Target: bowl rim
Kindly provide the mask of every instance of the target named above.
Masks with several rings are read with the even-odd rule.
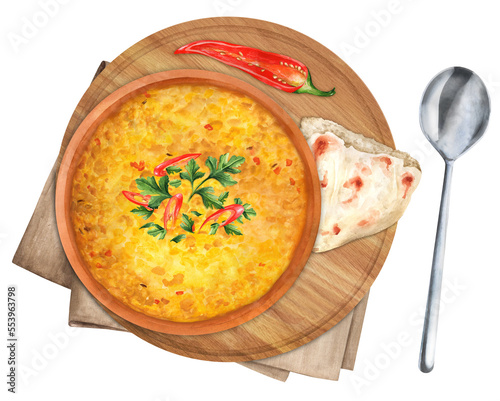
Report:
[[[266,94],[250,84],[234,77],[213,71],[186,69],[159,72],[144,76],[121,87],[106,97],[89,113],[76,130],[65,151],[57,176],[55,200],[57,228],[66,256],[76,274],[86,288],[98,302],[120,317],[134,324],[150,330],[168,334],[187,335],[198,335],[214,333],[235,327],[248,321],[264,312],[280,299],[293,284],[305,265],[310,255],[318,232],[321,208],[320,184],[315,162],[308,145],[299,128],[283,108]],[[248,96],[265,108],[277,119],[297,150],[304,164],[308,197],[307,202],[306,219],[302,232],[302,237],[288,266],[269,291],[256,301],[222,315],[200,321],[190,322],[178,322],[157,318],[135,310],[115,298],[91,274],[77,247],[70,214],[71,210],[72,181],[78,163],[88,143],[99,124],[131,98],[153,88],[179,84],[196,84],[198,83],[236,91]]]

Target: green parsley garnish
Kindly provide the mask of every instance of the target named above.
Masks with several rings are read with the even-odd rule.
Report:
[[[237,182],[232,176],[241,172],[239,168],[245,161],[244,157],[234,155],[230,157],[228,152],[220,156],[218,160],[210,156],[206,159],[205,164],[208,168],[209,172],[200,171],[200,167],[194,157],[190,159],[183,169],[175,165],[166,167],[166,175],[160,177],[152,176],[139,178],[135,180],[136,185],[142,196],[150,197],[147,206],[141,205],[130,211],[134,214],[146,220],[153,216],[154,210],[159,208],[165,200],[173,198],[169,187],[178,188],[186,181],[190,183],[191,193],[185,203],[189,203],[193,196],[197,195],[201,197],[205,209],[219,209],[216,215],[212,214],[204,221],[215,220],[226,212],[224,205],[229,197],[229,191],[225,191],[217,196],[212,186],[203,186],[206,182],[213,179],[225,187],[234,186]],[[161,240],[166,237],[167,229],[159,224],[152,222],[141,225],[140,229],[147,229],[148,234]],[[244,204],[240,198],[234,198],[234,203],[243,206],[245,212],[241,213],[241,208],[236,208],[241,215],[234,221],[243,224],[243,218],[250,220],[251,216],[256,216],[256,212],[249,203]],[[195,222],[189,214],[183,213],[181,219],[180,228],[187,232],[195,234]],[[223,225],[226,235],[243,235],[240,229],[234,224]],[[215,235],[220,227],[225,221],[212,223],[210,227],[209,235]],[[174,221],[182,202],[182,197],[178,192],[175,196],[177,202],[181,202],[175,209]],[[174,237],[169,241],[178,243],[186,238],[186,234],[181,234]],[[203,216],[200,212],[194,210],[189,213],[197,217]],[[230,204],[226,210],[234,212],[236,207]],[[171,180],[168,176],[174,176],[179,173],[179,177]]]
[[[145,207],[143,206],[139,206],[130,211],[138,216],[142,216],[144,220],[146,220],[151,217],[152,213],[153,215],[154,210],[149,210]]]
[[[176,166],[168,166],[166,169],[167,174],[170,175],[178,173],[183,170],[180,167]]]
[[[140,229],[148,228],[152,228],[146,232],[148,233],[148,234],[154,237],[158,237],[159,240],[163,240],[165,238],[167,231],[161,226],[155,223],[150,222],[140,227]]]
[[[135,180],[137,187],[141,192],[142,195],[150,195],[152,196],[148,203],[149,208],[157,209],[164,200],[173,197],[169,192],[168,185],[169,187],[169,179],[168,175],[167,175],[160,178],[158,182],[156,180],[154,176],[143,178],[139,178]]]
[[[243,235],[241,231],[234,225],[233,224],[229,224],[223,227],[225,231],[228,235]]]
[[[171,242],[179,243],[182,240],[186,238],[186,235],[185,234],[182,234],[178,235],[172,238],[170,241]]]
[[[219,161],[211,156],[208,157],[205,163],[210,170],[209,175],[205,177],[204,173],[198,171],[200,167],[193,158],[186,166],[186,172],[180,173],[180,178],[187,180],[191,183],[192,192],[188,199],[188,203],[194,195],[199,195],[202,199],[204,206],[209,209],[213,208],[222,209],[224,202],[227,198],[226,191],[219,197],[215,197],[213,187],[208,187],[200,188],[204,183],[211,179],[215,179],[225,187],[234,185],[238,182],[232,178],[230,174],[236,174],[242,171],[236,168],[240,166],[246,161],[244,157],[232,155],[229,159],[229,153],[220,156]],[[206,178],[194,188],[194,181],[204,177]]]
[[[182,222],[181,222],[180,226],[182,229],[191,233],[194,233],[193,227],[194,225],[194,221],[186,214],[182,214],[182,219],[181,217]]]
[[[215,235],[220,225],[217,223],[213,223],[212,225],[211,223],[211,227],[210,230],[209,235]]]

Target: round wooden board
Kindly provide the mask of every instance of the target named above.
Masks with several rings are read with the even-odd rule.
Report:
[[[66,131],[72,135],[89,112],[108,95],[122,86],[145,75],[168,70],[191,68],[215,71],[236,77],[253,85],[267,94],[285,109],[298,125],[302,117],[316,116],[332,120],[355,132],[362,133],[392,147],[394,143],[387,123],[376,101],[359,77],[338,57],[325,47],[306,36],[286,27],[259,20],[231,17],[224,17],[191,21],[162,30],[137,43],[115,59],[93,82],[78,105]],[[266,312],[239,326],[218,333],[201,335],[172,335],[151,331],[135,325],[108,311],[113,318],[131,332],[154,345],[177,354],[199,359],[215,361],[244,361],[260,359],[287,352],[307,343],[327,331],[347,315],[365,295],[379,272],[388,254],[396,229],[396,225],[373,236],[359,240],[322,254],[312,254],[302,272],[290,290]],[[337,89],[337,95],[325,98],[304,94],[285,93],[262,83],[243,72],[201,55],[174,55],[175,50],[186,43],[204,39],[219,40],[240,44],[287,55],[303,62],[310,70],[315,86],[323,90]],[[62,150],[67,147],[71,135],[66,135]]]

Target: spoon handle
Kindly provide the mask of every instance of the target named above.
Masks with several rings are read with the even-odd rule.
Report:
[[[421,345],[419,365],[420,370],[425,373],[432,371],[434,364],[434,360],[436,345],[437,331],[441,293],[443,269],[447,227],[449,211],[449,203],[451,182],[453,167],[453,161],[446,161],[446,165],[442,193],[438,222],[435,243],[430,281]]]

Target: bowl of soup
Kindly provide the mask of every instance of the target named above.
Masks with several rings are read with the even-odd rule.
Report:
[[[56,188],[56,211],[59,234],[69,261],[83,284],[102,305],[126,320],[151,330],[172,334],[207,334],[237,326],[259,315],[273,305],[292,286],[308,259],[317,233],[320,213],[320,189],[314,160],[305,140],[292,118],[273,100],[250,84],[220,73],[194,70],[173,70],[145,76],[122,87],[103,100],[85,119],[75,133],[63,157]]]

